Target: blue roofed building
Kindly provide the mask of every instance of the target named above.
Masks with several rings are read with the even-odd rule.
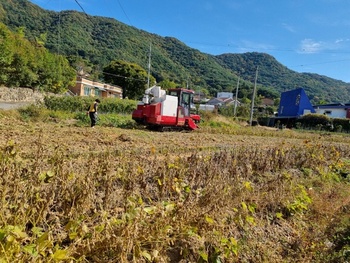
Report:
[[[280,102],[278,110],[276,117],[270,120],[270,126],[275,126],[277,122],[279,125],[283,125],[287,127],[291,127],[297,119],[306,114],[312,113],[316,112],[310,101],[303,88],[298,88],[298,89],[287,91],[282,93],[280,98]]]
[[[303,88],[299,88],[294,90],[284,92],[281,94],[280,103],[278,111],[278,117],[281,118],[298,118],[302,116],[303,115],[310,113],[315,113],[315,110],[310,101]]]
[[[280,102],[278,110],[274,118],[269,118],[269,126],[282,127],[293,127],[297,120],[303,116],[312,113],[321,114],[333,119],[350,119],[350,103],[336,103],[332,104],[312,105],[310,101],[303,88],[298,88],[298,89],[287,91],[282,93],[280,98]]]

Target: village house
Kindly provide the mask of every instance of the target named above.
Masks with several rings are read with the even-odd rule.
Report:
[[[238,107],[241,103],[233,97],[233,93],[227,92],[220,92],[216,95],[218,96],[215,98],[210,99],[206,104],[209,105],[213,105],[217,107],[224,106],[228,106],[233,105],[236,103],[237,103]]]
[[[74,87],[69,88],[72,93],[77,96],[88,96],[106,98],[120,98],[120,100],[123,96],[122,88],[118,86],[114,86],[107,84],[90,80],[81,76],[77,76],[76,83]]]
[[[269,98],[262,98],[261,101],[260,105],[266,107],[270,107],[274,106],[274,100]]]
[[[199,103],[208,101],[207,97],[206,99],[206,94],[204,92],[200,91],[195,91],[193,100],[195,104],[196,103]]]
[[[216,98],[214,98],[207,100],[205,104],[200,104],[199,107],[200,110],[210,111],[214,111],[220,107],[225,106],[225,107],[236,104],[237,103],[238,107],[241,103],[237,100],[237,102],[233,97],[233,93],[227,92],[219,92]]]
[[[333,104],[317,105],[313,106],[317,114],[322,114],[327,116],[331,118],[345,118],[350,119],[350,104],[336,103],[337,104]]]

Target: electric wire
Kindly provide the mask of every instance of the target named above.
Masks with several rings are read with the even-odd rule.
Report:
[[[129,23],[130,26],[133,26],[133,24],[130,19],[123,6],[120,1],[121,0],[117,0],[118,3],[121,9]],[[150,61],[151,57],[151,48],[152,42],[150,39],[149,43],[150,41],[150,49],[148,53],[148,55],[149,61],[147,66],[148,70],[149,73],[151,69]]]
[[[87,15],[87,14],[82,6],[78,1],[79,0],[74,0],[85,14]]]
[[[231,47],[240,50],[246,50],[245,52],[249,52],[248,50],[255,50],[250,52],[257,52],[256,50],[259,49],[264,51],[285,52],[297,52],[295,49],[291,48],[253,48],[255,47],[249,48],[243,47],[239,45],[235,44],[215,43],[202,42],[194,41],[183,41],[187,43],[187,45],[191,44],[198,45],[216,47]],[[335,60],[327,61],[312,63],[304,64],[300,64],[292,66],[290,67],[302,67],[314,65],[318,65],[332,63],[342,62],[346,61],[350,61],[350,59],[344,59],[340,60]],[[330,54],[346,54],[350,53],[350,51],[341,51],[323,50],[322,52],[318,52],[318,54],[322,53],[325,54],[329,53]],[[121,0],[117,0],[119,6],[129,23],[132,27],[132,23],[129,17],[120,1]],[[84,14],[88,16],[88,15],[83,7],[78,0],[74,0],[83,12]],[[49,0],[45,3],[47,4],[53,0]],[[233,52],[236,53],[242,53],[240,52]],[[116,76],[119,77],[124,77],[122,76]],[[60,21],[60,16],[59,19]]]
[[[128,16],[120,2],[120,0],[118,0],[118,3],[122,11],[126,17],[129,22],[130,25],[132,25],[132,24]]]
[[[337,60],[327,61],[312,63],[305,64],[301,64],[293,66],[291,67],[302,67],[314,65],[319,65],[324,64],[335,63],[347,61],[350,61],[350,59],[344,59],[340,60]]]
[[[133,80],[137,81],[141,81],[146,83],[147,81],[147,79],[145,78],[143,79],[130,77],[119,75],[111,73],[105,72],[102,71],[101,73],[108,75],[110,75],[114,77],[120,78]]]

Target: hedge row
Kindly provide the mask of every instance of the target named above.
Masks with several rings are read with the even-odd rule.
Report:
[[[350,132],[350,121],[349,119],[345,119],[335,118],[337,119],[333,119],[333,125],[335,130],[341,132]]]
[[[85,112],[89,107],[91,103],[93,103],[96,98],[90,97],[66,96],[60,97],[52,96],[48,96],[44,98],[44,103],[47,108],[51,110],[57,110],[73,112]],[[134,109],[136,108],[137,102],[133,100],[122,99],[110,98],[100,98],[101,102],[99,105],[99,112],[106,113],[114,113],[127,114],[131,114]]]
[[[315,129],[320,130],[324,130],[340,132],[349,132],[350,130],[350,121],[349,119],[341,118],[331,118],[325,115],[317,114],[308,114],[301,117],[301,118],[296,121],[296,127],[299,128]]]
[[[341,118],[331,118],[325,115],[317,114],[307,114],[296,120],[293,126],[296,128],[308,129],[319,130],[323,130],[339,132],[350,132],[350,121],[349,119]]]
[[[326,126],[331,126],[332,122],[332,119],[325,115],[319,114],[308,114],[304,115],[295,122],[298,122],[302,124],[300,125],[304,128],[315,128],[321,126],[319,125]]]
[[[281,120],[275,121],[269,117],[259,117],[257,118],[259,125],[268,126],[283,127],[283,126],[291,128],[303,129],[314,130],[320,130],[340,132],[350,132],[350,120],[345,118],[330,118],[329,116],[318,114],[308,114],[296,119],[289,119],[284,122]]]

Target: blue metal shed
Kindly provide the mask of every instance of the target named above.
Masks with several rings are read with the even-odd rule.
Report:
[[[315,113],[315,110],[312,105],[310,101],[303,88],[299,88],[294,90],[283,92],[281,95],[280,103],[278,111],[278,117],[281,118],[298,118],[303,115],[307,113]]]

